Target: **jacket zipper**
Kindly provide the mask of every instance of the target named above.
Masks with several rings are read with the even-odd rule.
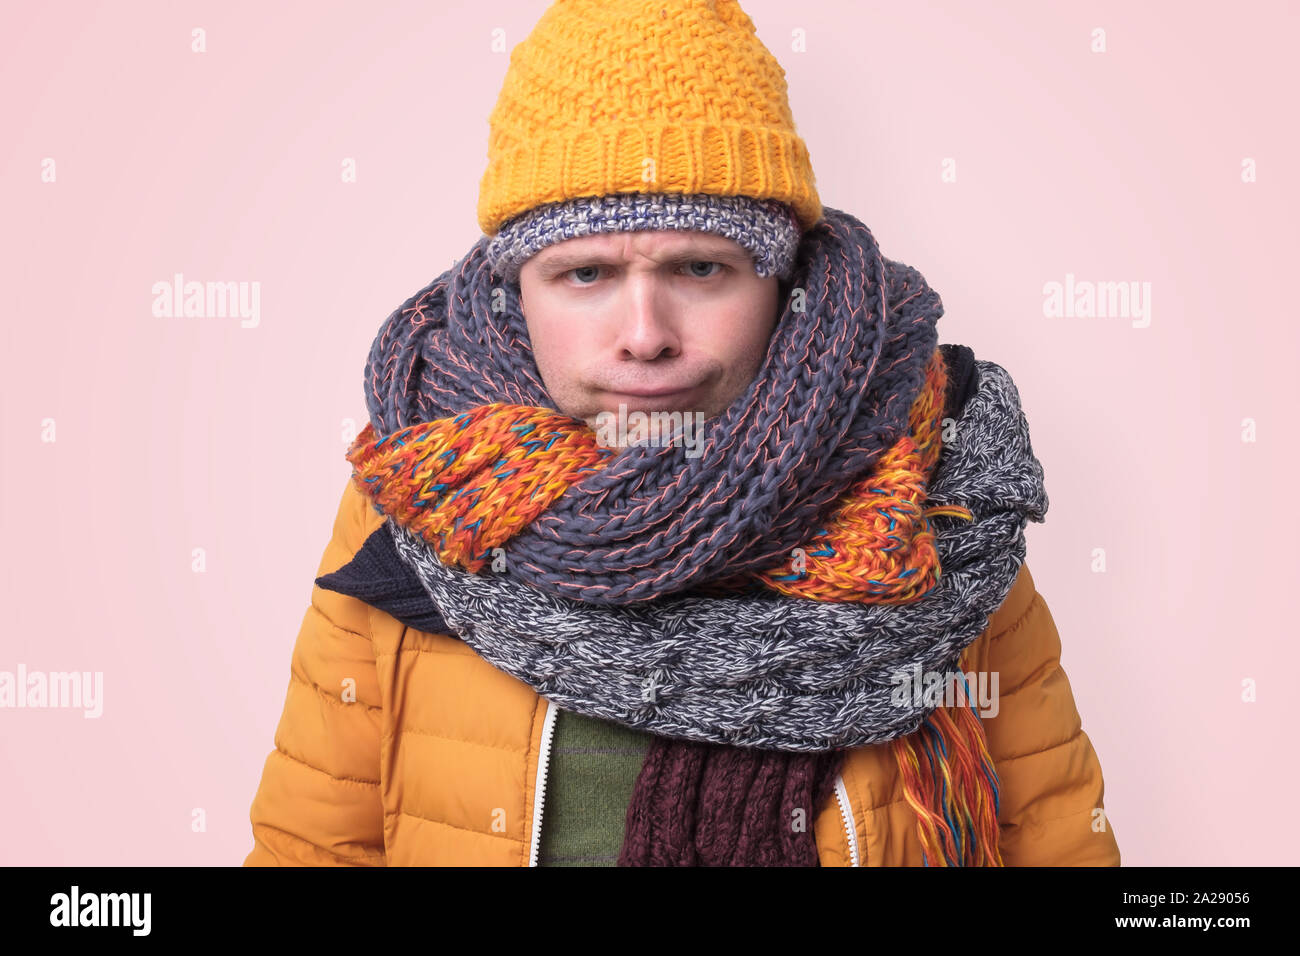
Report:
[[[535,786],[534,804],[529,866],[537,866],[540,848],[540,836],[543,813],[550,752],[556,718],[558,713],[557,709],[547,698],[543,697],[546,709],[544,719]]]
[[[847,790],[842,775],[837,775],[835,790],[847,837],[850,861],[850,866],[856,867],[860,865],[857,838],[852,812]]]

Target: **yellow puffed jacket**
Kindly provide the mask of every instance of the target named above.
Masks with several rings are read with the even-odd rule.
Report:
[[[522,682],[491,666],[465,644],[447,635],[416,630],[356,598],[315,586],[293,652],[284,708],[250,813],[254,843],[244,866],[536,865],[555,707]],[[1060,661],[1061,643],[1049,610],[1024,564],[1007,598],[969,650],[964,668],[999,672],[999,711],[982,719],[1000,784],[1000,845],[1005,865],[1120,865],[1118,843],[1103,811],[1103,778],[1097,754],[1086,736]],[[853,748],[846,758],[834,795],[815,817],[814,832],[822,866],[923,866],[915,813],[907,803],[888,744]],[[349,480],[317,576],[347,564],[384,519]]]

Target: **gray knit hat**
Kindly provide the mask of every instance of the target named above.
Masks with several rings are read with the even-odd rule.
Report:
[[[507,221],[488,244],[487,257],[493,271],[507,281],[516,283],[523,263],[551,244],[592,234],[641,230],[694,230],[711,232],[738,243],[753,255],[755,273],[761,277],[774,275],[783,280],[790,278],[802,230],[792,207],[778,200],[760,200],[745,196],[722,196],[709,194],[649,193],[619,193],[596,197],[585,197],[537,206]]]

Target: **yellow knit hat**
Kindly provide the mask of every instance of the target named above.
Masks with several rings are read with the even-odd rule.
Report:
[[[488,165],[481,181],[477,213],[482,232],[492,237],[513,216],[545,203],[627,192],[705,194],[773,199],[790,205],[805,231],[822,219],[822,210],[806,146],[796,132],[789,104],[784,70],[758,38],[751,19],[734,0],[555,0],[525,39],[513,49],[501,92],[489,119]]]

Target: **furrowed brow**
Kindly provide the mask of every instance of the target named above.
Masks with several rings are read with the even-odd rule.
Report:
[[[577,252],[557,252],[539,262],[539,269],[546,274],[554,274],[576,268],[594,265],[615,266],[622,264],[619,258],[598,252],[583,253]],[[690,247],[679,253],[675,253],[665,259],[665,263],[677,263],[685,261],[722,261],[742,265],[748,264],[752,261],[750,255],[741,249],[721,247]]]

